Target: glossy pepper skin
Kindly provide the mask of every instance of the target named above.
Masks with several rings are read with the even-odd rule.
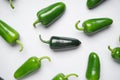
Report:
[[[51,60],[48,56],[44,56],[40,58],[38,58],[34,56],[32,57],[31,57],[20,67],[15,71],[14,76],[16,79],[20,79],[27,76],[28,75],[33,72],[37,70],[41,67],[41,61],[44,59],[48,59],[50,62]]]
[[[12,1],[14,0],[9,0],[11,8],[14,9],[13,2]]]
[[[66,75],[62,74],[64,73],[60,73],[56,75],[52,80],[68,80],[69,77],[72,76],[78,77],[78,75],[74,73],[73,73]]]
[[[65,37],[52,36],[50,39],[51,40],[46,41],[41,38],[41,35],[39,35],[40,40],[44,43],[50,44],[49,45],[51,49],[61,49],[72,48],[77,47],[82,43],[77,39]]]
[[[105,1],[106,0],[87,0],[87,7],[90,9],[94,8],[101,4],[101,3]]]
[[[19,34],[16,30],[11,27],[6,23],[4,21],[0,20],[0,35],[5,41],[6,39],[6,43],[7,42],[10,44],[14,44],[15,43],[19,44],[21,48],[20,50],[21,52],[23,50],[23,46],[21,42],[19,40]]]
[[[111,52],[112,59],[113,58],[117,60],[120,61],[120,47],[115,47],[113,50],[109,45],[108,48]]]
[[[96,18],[92,19],[89,19],[83,22],[82,27],[83,28],[79,28],[78,24],[81,22],[79,20],[75,25],[76,29],[79,30],[83,31],[87,34],[91,34],[98,31],[103,29],[107,27],[109,27],[109,24],[110,26],[113,22],[113,20],[109,18]]]
[[[86,72],[86,76],[87,80],[99,80],[100,76],[100,62],[99,57],[95,52],[91,52],[89,56],[87,69]]]
[[[41,10],[37,12],[37,18],[38,18],[33,24],[34,28],[35,27],[37,23],[41,22],[42,25],[47,26],[51,24],[55,21],[60,17],[62,16],[65,11],[66,6],[65,5],[63,2],[58,2],[56,3],[55,3],[45,8],[44,8]]]

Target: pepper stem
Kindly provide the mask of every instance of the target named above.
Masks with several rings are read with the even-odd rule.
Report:
[[[110,46],[109,44],[108,48],[112,53],[113,51],[113,50]]]
[[[16,42],[19,46],[20,44],[20,51],[19,49],[20,53],[23,49],[24,48],[23,45],[20,40],[16,40]]]
[[[67,79],[71,76],[79,77],[78,76],[78,75],[74,73],[72,73],[65,76],[66,80]]]
[[[41,57],[39,58],[39,62],[40,62],[44,59],[46,59],[50,62],[51,61],[50,57],[46,56]]]
[[[120,35],[119,37],[119,43],[120,41]]]
[[[40,34],[39,36],[40,40],[44,43],[50,44],[48,43],[50,43],[49,39],[48,41],[43,40]]]
[[[8,0],[10,1],[10,5],[13,10],[14,8],[12,1],[13,0]]]
[[[33,24],[33,25],[36,29],[36,24],[40,22],[38,18]]]
[[[84,29],[82,26],[81,29],[78,25],[80,22],[80,20],[78,20],[75,25],[76,29],[79,30],[83,31]]]

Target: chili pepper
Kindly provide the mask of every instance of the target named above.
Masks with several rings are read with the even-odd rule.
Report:
[[[50,44],[49,45],[51,49],[63,49],[76,47],[80,45],[82,43],[77,39],[65,37],[52,36],[50,39],[51,40],[46,41],[41,38],[41,35],[39,35],[40,40],[44,43]]]
[[[72,76],[78,77],[78,75],[74,73],[73,73],[66,75],[62,74],[64,73],[60,73],[56,75],[52,80],[68,80],[69,77]]]
[[[21,52],[23,50],[23,46],[19,39],[19,33],[6,23],[4,21],[0,20],[0,34],[5,41],[6,39],[6,43],[7,42],[10,44],[14,44],[15,43],[19,44],[21,48],[20,49]]]
[[[119,60],[120,60],[120,47],[115,47],[113,50],[109,45],[108,48],[111,52],[112,54],[111,55],[114,59]]]
[[[113,23],[113,20],[109,18],[96,18],[92,19],[89,19],[83,22],[82,26],[80,29],[78,25],[80,22],[81,21],[76,22],[75,26],[77,30],[79,30],[83,31],[87,34],[90,34],[98,31],[103,29],[107,27]]]
[[[12,1],[14,0],[9,0],[11,8],[14,9],[14,8]]]
[[[99,57],[95,52],[91,52],[89,56],[87,69],[86,74],[86,76],[87,80],[99,80],[100,76],[100,62]]]
[[[33,26],[36,27],[36,24],[40,22],[42,23],[40,24],[47,26],[54,22],[55,21],[61,16],[62,16],[65,11],[66,6],[65,5],[63,2],[59,2],[55,3],[47,7],[42,9],[43,10],[38,11],[37,14],[38,19],[33,23]]]
[[[106,0],[87,0],[87,7],[90,9],[94,8],[101,4],[101,3],[105,1]]]
[[[37,70],[41,67],[41,61],[44,59],[48,59],[50,62],[51,60],[48,56],[44,56],[40,58],[38,58],[34,56],[32,57],[30,57],[22,66],[18,68],[14,74],[14,76],[17,80],[18,79],[25,77],[31,73]]]

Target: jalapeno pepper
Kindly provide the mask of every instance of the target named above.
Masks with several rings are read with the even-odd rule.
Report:
[[[115,47],[113,50],[109,45],[108,48],[111,52],[112,53],[111,56],[115,59],[120,61],[120,47]]]
[[[60,73],[56,75],[52,80],[68,80],[69,77],[72,76],[78,77],[78,75],[74,73],[73,73],[66,75],[62,74],[64,73]]]
[[[99,57],[95,52],[91,52],[89,56],[87,69],[86,72],[86,76],[87,80],[99,80],[100,76],[100,62]]]
[[[73,48],[78,46],[82,43],[77,39],[65,37],[52,36],[50,39],[51,40],[46,41],[41,38],[41,35],[39,35],[40,40],[44,43],[50,44],[49,45],[51,49],[60,49]]]
[[[34,56],[32,57],[30,57],[22,66],[18,68],[14,74],[14,76],[16,79],[20,79],[24,77],[37,70],[41,67],[41,61],[44,59],[48,59],[50,62],[51,60],[48,56],[44,56],[40,58],[38,58]]]
[[[11,8],[14,9],[14,8],[12,1],[14,0],[9,0]]]
[[[94,8],[101,4],[101,3],[105,1],[106,0],[87,0],[87,7],[90,9]]]
[[[6,39],[6,43],[7,42],[10,44],[14,44],[15,43],[19,44],[21,48],[20,49],[21,52],[23,50],[23,46],[19,39],[19,33],[11,27],[6,23],[4,21],[0,20],[0,35],[5,41]]]
[[[33,24],[34,28],[35,27],[37,23],[41,22],[41,24],[47,26],[54,22],[55,21],[62,15],[63,15],[63,14],[65,11],[66,6],[65,5],[63,2],[59,2],[55,3],[45,8],[44,8],[41,10],[37,12],[37,18],[38,18]]]
[[[75,26],[77,30],[83,31],[87,34],[91,34],[98,31],[103,29],[107,27],[109,27],[109,24],[110,26],[113,22],[113,20],[109,18],[96,18],[92,19],[89,19],[83,22],[82,26],[80,29],[78,25],[80,22],[81,21],[76,22]]]

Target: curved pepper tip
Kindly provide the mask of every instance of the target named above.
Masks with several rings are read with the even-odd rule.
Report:
[[[12,9],[16,8],[13,6],[12,0],[10,0],[10,5]]]
[[[16,40],[16,42],[19,46],[20,44],[20,50],[18,51],[22,52],[24,47],[23,46],[23,45],[20,40]]]
[[[78,74],[72,73],[65,76],[66,79],[72,76],[79,77]]]
[[[80,22],[80,20],[78,20],[75,24],[76,29],[79,30],[83,31],[84,30],[83,26],[82,28],[78,28],[80,27],[78,26]]]
[[[33,24],[34,28],[36,28],[36,24],[40,22],[39,21],[38,18]]]

